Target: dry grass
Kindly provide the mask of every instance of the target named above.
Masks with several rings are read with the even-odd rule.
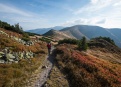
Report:
[[[15,52],[27,51],[31,51],[37,54],[34,56],[37,58],[27,59],[23,59],[18,62],[20,63],[4,64],[0,64],[0,87],[25,87],[25,85],[27,85],[28,80],[29,80],[42,64],[42,63],[44,60],[45,56],[47,53],[47,51],[46,44],[41,42],[37,43],[33,44],[35,45],[28,46],[21,44],[9,37],[8,37],[5,35],[0,34],[0,50],[2,50],[6,47],[9,47],[10,49],[10,51]],[[0,30],[1,30],[7,33],[7,34],[21,38],[23,36],[14,32],[8,31],[0,28]]]
[[[113,63],[117,63],[121,64],[121,54],[119,53],[112,53],[105,50],[107,49],[103,48],[99,48],[101,49],[90,49],[86,52],[90,55],[92,55],[100,59],[108,60],[109,61]]]
[[[68,82],[66,78],[60,70],[54,65],[54,66],[47,81],[46,84],[50,87],[69,87],[69,86]]]
[[[11,47],[11,50],[16,52],[17,51],[30,51],[34,52],[45,51],[45,53],[47,53],[46,44],[44,43],[35,43],[34,45],[28,46],[22,44],[17,42],[17,41],[14,40],[5,36],[0,34],[0,49],[4,49],[6,47]]]
[[[67,75],[69,83],[70,83],[70,87],[121,87],[121,65],[119,63],[115,62],[115,63],[110,61],[107,59],[105,58],[104,60],[105,55],[103,55],[103,58],[99,58],[100,54],[101,56],[100,52],[95,56],[88,52],[80,52],[77,50],[73,48],[74,47],[70,45],[70,48],[67,48],[67,46],[61,45],[62,46],[58,46],[56,51],[57,55],[56,60],[57,58],[58,65],[65,75]],[[110,54],[107,50],[106,53],[106,54]],[[119,56],[121,55],[116,54]],[[114,55],[109,56],[111,57]],[[114,57],[113,61],[115,59]]]
[[[43,60],[44,62],[44,57],[46,56],[44,56],[40,58],[33,58],[29,60],[24,60],[24,59],[19,62],[20,63],[6,64],[0,64],[0,87],[24,87],[27,83],[27,82],[34,73],[39,67],[41,65],[42,65]]]
[[[7,35],[1,34],[0,35],[0,49],[4,49],[6,47],[10,47],[11,49],[11,51],[16,51],[14,52],[20,51],[18,52],[23,51],[27,51],[38,52],[42,51],[46,53],[47,53],[46,44],[45,43],[40,41],[41,42],[37,42],[33,45],[29,46],[24,45],[20,43],[15,40],[12,39],[12,38],[5,36]],[[13,35],[11,36],[15,36],[21,38],[22,36],[23,35],[13,32],[0,28],[0,30],[4,31],[5,32],[10,36]]]
[[[0,28],[0,30],[5,32],[6,33],[10,36],[15,36],[21,38],[22,36],[22,35],[15,32],[10,31],[2,28]]]

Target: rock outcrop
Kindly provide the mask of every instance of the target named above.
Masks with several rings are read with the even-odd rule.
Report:
[[[21,59],[26,59],[33,58],[34,57],[34,53],[30,51],[29,53],[29,51],[17,52],[11,52],[10,53],[9,48],[5,48],[4,50],[0,52],[0,63],[11,63],[16,62],[16,63]]]

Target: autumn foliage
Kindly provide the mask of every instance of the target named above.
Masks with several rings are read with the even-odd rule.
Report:
[[[6,35],[2,34],[0,34],[0,49],[4,49],[5,47],[9,47],[12,49],[9,49],[15,52],[16,52],[20,51],[18,52],[22,51],[20,52],[25,51],[29,51],[36,52],[45,51],[46,53],[46,46],[45,42],[39,41],[41,42],[36,43],[36,42],[32,45],[31,46],[27,46],[23,44],[18,42],[10,37],[11,35],[19,38],[22,38],[22,35],[17,33],[13,32],[0,28],[0,30],[4,31],[5,32],[10,36],[8,38]]]
[[[47,55],[47,50],[45,42],[39,41],[41,42],[33,42],[35,43],[29,46],[25,45],[21,43],[20,43],[11,37],[12,36],[19,38],[22,38],[23,37],[22,34],[18,34],[18,33],[3,29],[4,28],[0,28],[0,31],[3,31],[3,34],[0,33],[0,51],[2,51],[7,47],[12,52],[24,52],[22,51],[28,52],[30,51],[34,53],[34,56],[35,58],[20,59],[18,62],[19,63],[10,63],[0,64],[0,87],[25,87],[25,84],[26,86],[28,82],[31,77],[40,66],[44,60],[45,58],[46,53]]]
[[[57,54],[56,59],[58,63],[59,68],[64,72],[68,79],[71,87],[121,87],[121,65],[118,63],[113,63],[107,60],[103,59],[101,59],[93,55],[86,53],[88,52],[80,51],[76,50],[76,46],[72,45],[68,45],[67,44],[63,45],[59,45],[57,48],[56,53]]]

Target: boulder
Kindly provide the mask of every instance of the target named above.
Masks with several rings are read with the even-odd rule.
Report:
[[[5,63],[5,61],[0,59],[0,63]]]
[[[21,59],[25,57],[23,55],[24,53],[23,52],[19,52],[18,56],[20,60]]]
[[[16,52],[15,51],[13,55],[15,56],[15,60],[18,61],[19,59],[18,53]]]
[[[8,62],[14,62],[14,60],[12,59],[8,59]]]
[[[14,61],[14,63],[18,63],[18,61]]]
[[[32,55],[34,55],[33,52],[29,52],[30,59],[31,58],[35,57]]]
[[[15,59],[15,55],[14,57],[13,54],[7,53],[9,54],[6,54],[7,59]]]
[[[0,52],[0,55],[4,55],[4,52]]]
[[[4,54],[4,52],[0,52],[0,58],[2,58]]]

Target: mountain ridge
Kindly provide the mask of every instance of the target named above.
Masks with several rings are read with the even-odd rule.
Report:
[[[59,26],[54,26],[56,27],[44,28],[40,28],[27,30],[27,32],[35,33],[39,34],[43,34],[47,32],[52,29],[59,30],[65,27]]]
[[[102,39],[97,38],[99,39],[94,39],[92,43],[92,40],[88,42],[92,44],[94,45],[90,45],[87,51],[83,51],[77,50],[77,45],[66,44],[61,44],[56,47],[56,51],[55,52],[57,56],[56,57],[57,64],[63,73],[65,76],[66,74],[67,79],[69,82],[69,86],[74,87],[82,87],[80,86],[87,87],[120,87],[121,85],[120,75],[121,71],[120,65],[121,63],[121,53],[120,55],[121,49],[115,46]],[[96,44],[99,43],[101,44]],[[113,49],[112,47],[113,46]]]
[[[83,36],[87,38],[89,41],[89,39],[101,36],[104,37],[109,37],[114,40],[117,46],[121,47],[121,41],[120,37],[121,35],[119,31],[121,30],[117,28],[115,29],[113,28],[112,30],[110,29],[97,26],[82,25],[74,25],[76,26],[68,27],[67,27],[58,31],[58,32],[62,32],[67,35],[71,37],[72,39],[72,37],[77,39],[81,39]],[[55,37],[60,37],[56,35]],[[55,35],[51,35],[49,36],[53,36]],[[118,31],[118,36],[117,34]],[[47,36],[47,33],[46,34]]]
[[[76,38],[70,35],[68,35],[65,33],[61,32],[57,30],[52,29],[50,30],[44,34],[42,35],[47,36],[51,36],[57,41],[61,40],[65,38],[75,38],[76,40]]]

